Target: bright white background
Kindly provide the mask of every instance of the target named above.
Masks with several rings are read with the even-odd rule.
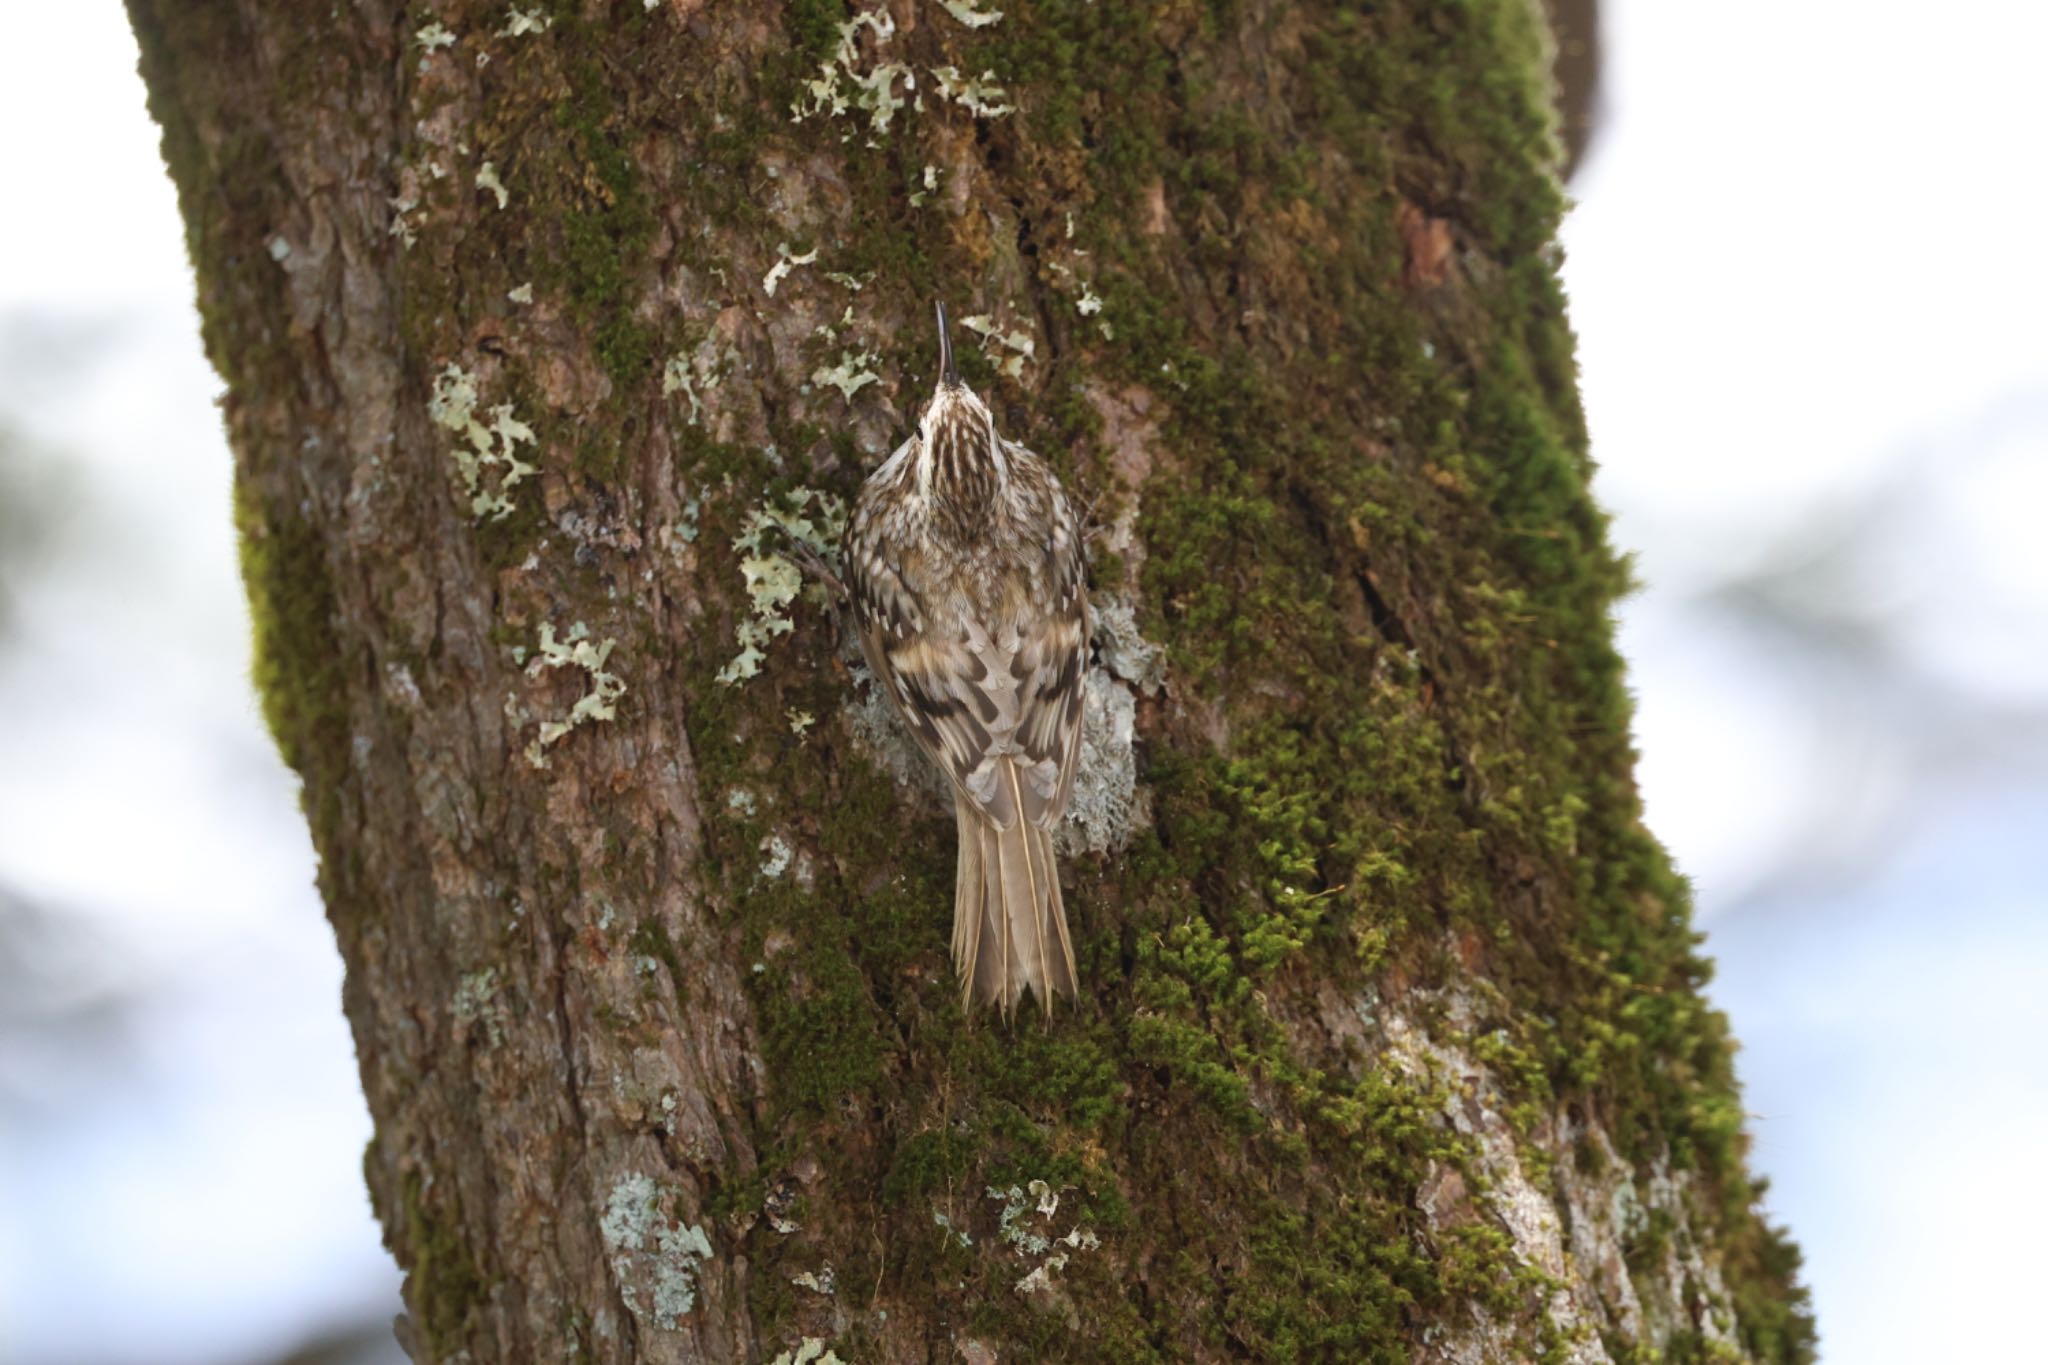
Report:
[[[1735,1018],[1759,1165],[1806,1252],[1828,1360],[1841,1362],[2022,1359],[2048,1203],[2037,1165],[2048,1131],[2048,633],[2048,178],[2041,175],[2048,10],[2032,4],[1734,0],[1710,7],[1607,0],[1607,110],[1567,230],[1568,274],[1604,496],[1648,586],[1623,608],[1651,821],[1695,880],[1722,1004]],[[252,703],[214,377],[199,354],[179,224],[118,5],[17,6],[0,57],[0,603],[0,1360],[164,1364],[269,1360],[319,1337],[353,1344],[334,1358],[385,1360],[397,1279],[379,1245],[358,1174],[367,1128],[296,798]]]

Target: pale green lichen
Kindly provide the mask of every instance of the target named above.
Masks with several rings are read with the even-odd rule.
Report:
[[[828,1297],[834,1294],[836,1286],[835,1272],[830,1264],[826,1264],[817,1272],[800,1272],[791,1276],[791,1283]]]
[[[819,366],[810,377],[814,384],[837,388],[849,402],[858,391],[866,385],[879,382],[880,374],[872,368],[878,357],[873,353],[865,351],[857,352],[843,350],[837,363],[831,366]]]
[[[942,0],[942,7],[957,20],[970,29],[977,29],[997,23],[1003,16],[1003,12],[978,9],[972,0]]]
[[[537,436],[527,424],[517,419],[510,403],[493,406],[488,424],[478,418],[479,391],[476,375],[452,362],[436,377],[427,412],[436,424],[463,437],[468,445],[458,444],[452,453],[474,516],[501,519],[514,509],[509,495],[519,482],[537,473],[537,467],[518,458],[518,443],[535,444]],[[486,476],[488,470],[498,470],[494,485]]]
[[[773,880],[780,879],[789,868],[793,860],[793,850],[780,835],[772,834],[761,840],[760,849],[765,856],[758,872],[764,879]]]
[[[1023,1186],[1012,1185],[1006,1189],[988,1187],[987,1196],[1003,1204],[998,1216],[1001,1240],[1021,1256],[1044,1258],[1013,1285],[1016,1292],[1025,1295],[1050,1291],[1055,1273],[1065,1268],[1073,1252],[1099,1248],[1099,1236],[1077,1223],[1065,1236],[1055,1238],[1030,1225],[1033,1219],[1050,1221],[1058,1210],[1061,1195],[1043,1179],[1033,1179]],[[1056,1244],[1069,1250],[1054,1250]]]
[[[669,357],[664,367],[662,392],[665,398],[681,391],[689,401],[690,411],[687,420],[690,425],[697,425],[701,420],[702,408],[689,358],[680,354]]]
[[[864,72],[858,69],[858,33],[864,26],[872,32],[876,46],[886,45],[895,34],[895,22],[886,10],[860,12],[838,27],[839,40],[831,57],[819,65],[819,77],[801,83],[801,93],[791,105],[792,123],[816,116],[837,117],[855,108],[868,113],[871,132],[886,133],[897,111],[908,102],[895,92],[898,81],[911,93],[916,89],[915,75],[905,63],[882,62]]]
[[[762,286],[765,293],[773,297],[781,283],[796,267],[813,263],[818,259],[819,249],[814,247],[808,252],[799,255],[791,253],[787,244],[778,244],[778,260],[772,265],[763,278]]]
[[[692,425],[701,425],[707,396],[721,384],[726,374],[739,360],[729,343],[721,354],[715,338],[705,338],[692,349],[675,353],[664,364],[662,389],[664,398],[680,392],[689,401],[690,411],[686,420]]]
[[[488,1043],[495,1048],[503,1042],[502,1032],[505,1019],[505,1007],[497,1001],[498,977],[496,968],[488,967],[464,975],[459,980],[450,1002],[450,1013],[459,1026],[482,1023]]]
[[[790,707],[784,714],[789,722],[791,733],[801,739],[816,721],[815,714],[809,711]]]
[[[825,1339],[816,1337],[804,1337],[797,1347],[779,1353],[770,1365],[847,1365],[834,1351],[828,1348]]]
[[[455,34],[438,21],[422,27],[415,33],[413,41],[422,51],[420,70],[425,71],[428,59],[437,51],[449,48],[457,41]]]
[[[788,609],[802,588],[802,572],[789,559],[764,547],[763,536],[777,529],[828,561],[836,558],[838,541],[846,523],[845,505],[837,496],[808,488],[798,488],[785,493],[782,506],[769,505],[750,513],[740,534],[733,541],[752,608],[751,615],[735,629],[740,652],[716,674],[717,681],[729,685],[757,675],[765,656],[765,646],[776,636],[787,634],[794,628]]]
[[[637,1316],[650,1317],[658,1328],[674,1331],[695,1308],[701,1267],[715,1253],[702,1226],[681,1224],[663,1212],[665,1192],[651,1177],[639,1173],[622,1177],[612,1188],[599,1227],[625,1302]],[[649,1306],[643,1311],[637,1294],[644,1289]]]
[[[1057,1209],[1059,1197],[1044,1180],[1032,1180],[1028,1188],[1011,1185],[1007,1190],[991,1187],[986,1190],[987,1198],[1003,1202],[999,1215],[999,1232],[1004,1241],[1025,1254],[1036,1255],[1046,1253],[1051,1245],[1050,1239],[1026,1225],[1034,1209],[1040,1217],[1050,1217]]]
[[[963,77],[956,67],[948,66],[931,69],[942,95],[980,118],[996,118],[1015,112],[1015,106],[1007,103],[1008,91],[996,81],[994,70],[985,70],[979,77]]]
[[[534,297],[532,283],[528,282],[514,288],[507,293],[507,299],[514,303],[525,305],[533,302]]]
[[[510,8],[506,25],[498,31],[498,36],[508,38],[544,32],[551,24],[552,18],[544,14],[540,5],[524,11],[514,6]]]
[[[572,625],[565,639],[556,639],[551,623],[541,624],[538,652],[526,669],[529,675],[565,666],[581,667],[589,676],[589,688],[563,719],[544,721],[526,750],[527,759],[537,768],[547,767],[544,751],[583,723],[614,719],[617,702],[627,690],[623,680],[605,668],[617,641],[613,637],[594,644],[587,625],[579,621]]]
[[[1035,357],[1035,341],[1028,333],[1013,327],[1005,329],[991,315],[981,314],[962,318],[962,326],[979,337],[984,354],[991,354],[998,348],[1012,353],[998,363],[999,371],[1013,378],[1021,377],[1025,363]]]
[[[417,242],[417,226],[406,216],[419,206],[416,196],[408,193],[388,197],[387,202],[394,214],[387,230],[389,235],[399,238],[402,246],[409,248]]]
[[[921,207],[938,188],[938,171],[932,164],[926,164],[922,169],[920,180],[922,188],[911,193],[908,200],[912,207]]]
[[[475,188],[491,192],[495,196],[498,208],[503,211],[509,203],[509,192],[500,179],[494,163],[490,161],[484,161],[475,177]]]

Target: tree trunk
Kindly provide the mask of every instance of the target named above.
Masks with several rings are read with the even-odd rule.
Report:
[[[224,379],[263,704],[304,791],[375,1131],[364,1172],[407,1289],[402,1334],[418,1360],[1806,1360],[1813,1340],[1791,1249],[1757,1214],[1723,1020],[1706,1005],[1684,886],[1641,824],[1610,607],[1627,580],[1594,506],[1552,237],[1561,208],[1539,20],[1525,0],[1371,5],[979,0],[472,4],[129,1],[197,269],[204,340]],[[792,541],[829,545],[842,508],[930,389],[935,296],[969,320],[968,377],[1090,508],[1096,634],[1087,764],[1064,862],[1084,994],[1050,1021],[963,1018],[948,958],[953,822],[869,693],[824,590],[798,587]]]

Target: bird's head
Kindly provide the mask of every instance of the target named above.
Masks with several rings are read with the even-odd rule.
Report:
[[[1006,485],[1009,475],[1008,461],[988,407],[961,378],[953,352],[945,307],[943,302],[935,304],[940,346],[940,373],[935,389],[919,420],[916,434],[918,486],[928,496],[940,496],[963,507],[983,506]]]

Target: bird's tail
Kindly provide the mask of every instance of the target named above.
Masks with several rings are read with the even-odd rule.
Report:
[[[1028,987],[1049,1015],[1055,993],[1076,994],[1078,976],[1060,889],[1050,832],[1018,816],[1005,831],[967,801],[955,800],[959,843],[953,954],[966,1000],[995,1004],[1006,1017]]]

